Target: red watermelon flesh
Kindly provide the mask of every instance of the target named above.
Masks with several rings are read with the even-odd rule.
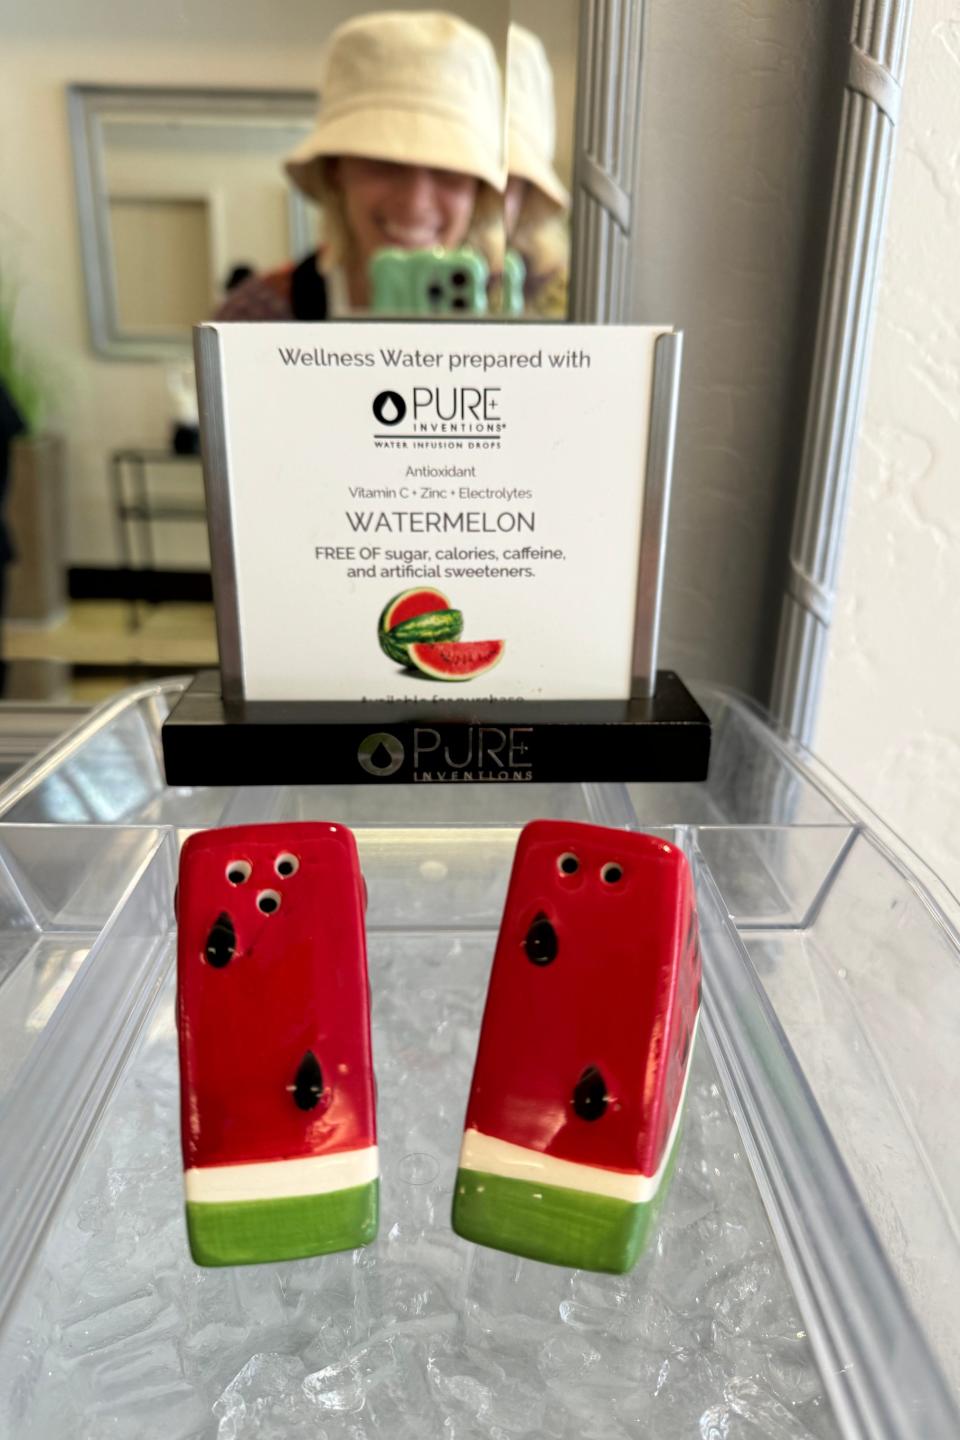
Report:
[[[423,673],[437,679],[447,681],[465,681],[487,672],[500,662],[505,649],[505,640],[485,640],[481,641],[444,641],[433,643],[413,643],[408,648],[411,664]]]
[[[537,821],[525,827],[520,837],[495,956],[465,1127],[566,1160],[625,1172],[656,1173],[680,1102],[699,1001],[699,958],[691,877],[683,852],[656,837],[560,821]],[[538,964],[531,961],[527,937],[546,918],[554,937]],[[622,878],[609,885],[600,877],[606,864],[619,865]],[[565,875],[558,864],[566,855],[576,856],[576,871]],[[588,1120],[591,1089],[603,1112]],[[589,1101],[586,1111],[574,1108],[576,1095]]]
[[[363,886],[353,835],[341,825],[292,824],[240,827],[204,832],[188,838],[181,856],[178,907],[178,1019],[180,1032],[182,1145],[185,1168],[299,1158],[369,1147],[376,1143],[373,1076],[369,1032],[369,1004],[363,917]],[[257,906],[257,896],[268,890],[280,895],[280,907],[266,915]],[[275,861],[288,853],[300,863],[294,874],[278,876]],[[230,884],[226,871],[237,862],[251,871],[241,885]]]
[[[384,631],[389,631],[398,625],[419,615],[449,608],[449,600],[438,590],[431,588],[415,588],[400,593],[391,600],[385,608],[380,618],[379,628]]]

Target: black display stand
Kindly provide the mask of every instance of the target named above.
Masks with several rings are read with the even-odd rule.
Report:
[[[275,702],[223,701],[217,671],[199,673],[163,724],[162,739],[166,779],[172,785],[511,783],[586,781],[698,781],[707,777],[711,722],[674,671],[658,671],[656,696],[625,701],[553,701],[481,702],[462,699],[425,702]]]

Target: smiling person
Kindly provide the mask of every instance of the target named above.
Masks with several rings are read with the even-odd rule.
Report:
[[[493,48],[485,34],[454,16],[439,12],[384,13],[360,17],[335,29],[326,49],[316,129],[286,162],[287,173],[299,189],[321,206],[322,246],[299,263],[254,276],[229,293],[215,317],[220,320],[321,320],[363,311],[370,307],[369,261],[383,247],[454,249],[468,243],[482,252],[493,270],[499,268],[503,244],[502,197],[505,175],[500,75]]]

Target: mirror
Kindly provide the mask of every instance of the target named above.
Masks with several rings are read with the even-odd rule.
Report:
[[[4,152],[6,202],[0,212],[0,296],[16,297],[7,325],[16,339],[33,434],[16,442],[11,525],[21,552],[6,609],[17,661],[49,657],[91,670],[87,699],[109,689],[108,667],[116,667],[116,682],[215,662],[190,331],[199,320],[249,311],[251,296],[304,266],[301,278],[327,277],[314,261],[336,229],[311,184],[296,184],[284,164],[315,134],[324,85],[324,56],[336,31],[374,12],[407,21],[424,12],[422,1],[375,7],[358,0],[289,0],[282,30],[254,0],[169,12],[99,0],[81,15],[67,0],[38,0],[3,19],[8,106],[22,118],[22,142]],[[578,0],[455,0],[442,11],[477,37],[459,89],[494,86],[497,117],[472,123],[500,174],[481,215],[449,238],[483,245],[486,315],[562,319],[567,315],[571,214],[580,11]],[[522,202],[508,224],[502,198],[510,146],[504,115],[526,128]],[[511,22],[536,38],[513,64],[513,101],[505,102]],[[341,272],[329,313],[357,311]],[[402,225],[388,234],[401,251],[423,235]],[[445,151],[450,170],[464,167],[464,148],[455,142]],[[555,197],[536,201],[538,175]],[[96,611],[96,638],[86,627]]]
[[[111,358],[164,359],[189,350],[191,326],[200,318],[279,319],[288,307],[296,319],[363,313],[434,313],[447,302],[470,315],[491,314],[566,319],[578,10],[577,0],[501,0],[500,4],[410,15],[401,7],[347,18],[330,30],[318,79],[326,91],[229,91],[74,85],[70,91],[70,114],[91,337],[96,352]],[[377,274],[396,295],[370,294],[367,273],[375,247],[408,250],[439,245],[453,251],[465,245],[478,251],[487,276],[477,294],[447,297],[442,274],[408,297],[399,257],[386,257]],[[472,177],[472,209],[468,220],[457,197],[442,192],[437,203],[443,225],[425,214],[426,202],[394,195],[424,167]],[[322,299],[296,276],[291,306],[279,305],[271,281],[283,264],[303,262],[312,251],[325,284]],[[365,237],[363,208],[386,197],[394,222]],[[232,301],[225,293],[260,278]]]
[[[579,7],[575,0],[513,0],[508,44],[507,183],[504,199],[504,223],[508,247],[520,258],[524,271],[523,314],[530,319],[567,319],[570,249],[569,224],[572,186]]]
[[[240,274],[301,254],[309,244],[312,227],[305,199],[284,174],[280,161],[308,134],[317,100],[314,92],[224,92],[73,85],[69,101],[91,338],[97,351],[111,358],[163,359],[178,352],[190,354],[193,324],[213,312],[226,285]]]

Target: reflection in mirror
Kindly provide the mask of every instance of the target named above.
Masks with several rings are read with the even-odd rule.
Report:
[[[320,80],[320,102],[313,130],[286,160],[286,172],[298,190],[320,208],[320,244],[296,266],[259,273],[232,292],[216,314],[220,320],[338,319],[360,314],[478,317],[489,312],[490,280],[503,274],[503,189],[505,180],[502,69],[497,56],[505,54],[506,23],[490,28],[498,7],[490,6],[481,27],[452,12],[379,11],[348,20],[335,29],[326,44]]]
[[[306,203],[282,172],[281,158],[308,133],[317,97],[311,92],[218,92],[73,86],[70,97],[83,249],[93,344],[100,352],[114,357],[163,358],[179,351],[189,354],[192,326],[213,311],[231,274],[242,266],[251,270],[300,254],[309,242],[310,226]]]
[[[512,0],[507,85],[507,146],[508,178],[504,201],[504,222],[509,252],[523,278],[522,312],[531,319],[564,319],[568,312],[570,181],[573,144],[575,81],[577,60],[578,0]]]
[[[543,42],[558,112],[538,111],[540,171],[551,164],[563,193],[569,188],[576,0],[455,0],[432,10],[415,1],[379,7],[368,0],[289,0],[282,35],[256,0],[219,0],[166,12],[103,0],[79,13],[69,0],[34,0],[4,26],[10,113],[24,116],[22,140],[2,154],[6,200],[0,216],[0,292],[17,297],[12,327],[28,396],[38,369],[47,405],[25,406],[32,434],[13,442],[12,527],[20,557],[8,589],[7,618],[16,615],[14,694],[28,694],[25,665],[47,656],[58,663],[38,685],[46,695],[96,697],[132,679],[216,664],[190,338],[192,324],[218,315],[268,318],[405,314],[475,318],[523,311],[524,283],[507,251],[503,207],[507,170],[504,92],[511,16]],[[514,244],[541,299],[547,292],[523,205]],[[551,85],[541,53],[528,68],[535,85]],[[525,199],[536,185],[533,173],[522,178]],[[67,667],[92,667],[80,683]]]

